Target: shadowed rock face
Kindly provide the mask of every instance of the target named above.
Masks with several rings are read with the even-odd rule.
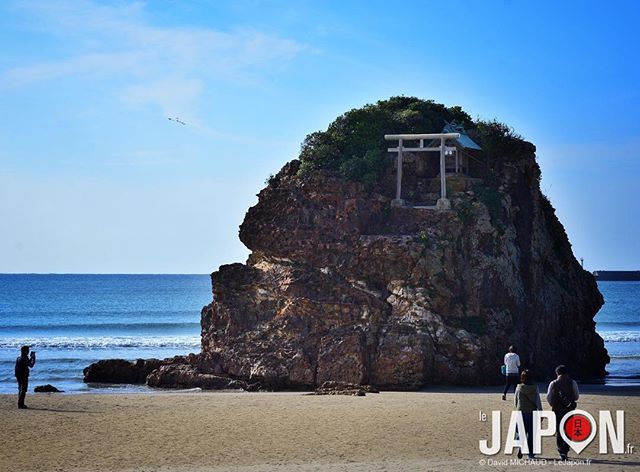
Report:
[[[451,212],[390,207],[391,194],[383,182],[373,188],[339,178],[335,173],[320,170],[304,177],[298,176],[299,161],[289,162],[261,193],[257,205],[250,208],[240,229],[240,240],[253,251],[246,264],[223,265],[212,276],[214,302],[202,310],[201,370],[261,383],[266,388],[312,388],[330,380],[397,389],[412,389],[428,384],[489,384],[499,381],[503,354],[511,343],[516,345],[525,367],[531,368],[542,378],[550,378],[557,363],[567,363],[575,377],[602,377],[608,357],[601,338],[595,332],[593,317],[604,302],[592,275],[582,269],[572,253],[568,239],[549,202],[540,193],[534,145],[523,143],[519,154],[511,159],[512,165],[499,169],[499,183],[493,190],[456,184],[461,191],[453,192]],[[383,178],[392,183],[396,175],[391,165]]]

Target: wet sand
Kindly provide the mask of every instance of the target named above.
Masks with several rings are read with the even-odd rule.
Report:
[[[498,388],[467,391],[460,389],[437,389],[421,392],[385,392],[361,397],[308,395],[303,393],[246,393],[206,392],[141,394],[85,394],[81,395],[31,394],[27,397],[28,410],[17,410],[15,395],[0,395],[0,471],[229,471],[246,472],[279,471],[341,471],[514,470],[565,470],[569,468],[552,463],[556,458],[554,437],[544,439],[542,458],[548,461],[546,465],[527,465],[519,467],[489,462],[516,458],[501,454],[490,459],[479,452],[478,440],[490,437],[490,423],[479,422],[479,411],[501,410],[503,414],[503,436],[513,403],[501,401]],[[596,386],[580,399],[579,407],[596,414],[599,409],[626,409],[626,442],[640,447],[640,399],[637,388],[622,391]],[[597,439],[577,458],[594,460],[588,468],[575,467],[571,470],[640,470],[640,450],[631,455],[598,455]]]

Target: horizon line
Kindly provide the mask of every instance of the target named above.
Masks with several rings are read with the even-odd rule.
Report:
[[[92,272],[0,272],[0,276],[3,275],[207,275],[211,275],[211,273],[175,273],[169,272],[165,273],[153,272],[133,272],[129,273],[121,272],[106,272],[102,273]]]
[[[158,272],[0,272],[0,275],[211,275],[212,272],[204,273],[198,273]],[[640,269],[596,269],[591,271],[583,269],[593,274],[596,272],[640,272]]]

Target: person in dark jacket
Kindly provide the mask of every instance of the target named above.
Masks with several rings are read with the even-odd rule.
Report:
[[[26,409],[27,407],[24,402],[28,388],[28,382],[30,370],[34,365],[36,360],[35,357],[35,352],[33,352],[29,355],[30,346],[22,346],[21,351],[21,355],[16,359],[15,370],[15,374],[18,385],[18,409]]]
[[[514,402],[515,410],[521,411],[525,429],[527,445],[529,450],[528,457],[534,459],[533,446],[533,411],[542,410],[541,402],[538,387],[534,384],[533,371],[526,369],[521,373],[520,378],[521,383],[517,385],[515,393]],[[520,450],[518,454],[519,459],[522,455]]]
[[[563,365],[559,365],[555,371],[558,378],[549,384],[547,395],[547,400],[556,416],[556,442],[558,451],[562,460],[568,460],[569,445],[565,442],[560,433],[560,425],[564,416],[577,407],[576,403],[579,397],[578,384],[569,376],[567,367]]]

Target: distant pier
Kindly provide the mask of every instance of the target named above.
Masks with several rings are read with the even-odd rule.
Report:
[[[640,271],[610,271],[601,270],[597,271],[594,271],[593,274],[597,280],[610,281],[640,281]]]

